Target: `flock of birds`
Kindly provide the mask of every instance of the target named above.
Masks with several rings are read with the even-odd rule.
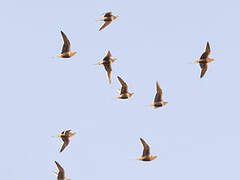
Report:
[[[200,59],[192,62],[195,63],[199,63],[199,64],[201,68],[200,79],[204,76],[206,72],[208,67],[208,63],[209,63],[215,60],[210,58],[209,59],[210,50],[210,46],[208,41],[205,50],[205,52],[201,55]],[[112,81],[112,69],[111,64],[117,59],[112,57],[112,56],[109,50],[107,54],[102,61],[96,64],[97,65],[103,65],[107,73],[109,83],[113,82]],[[76,54],[76,52],[71,52],[70,43],[70,42],[66,35],[61,30],[61,34],[64,42],[61,54],[56,57],[61,58],[70,58]],[[162,90],[159,84],[157,80],[156,85],[156,93],[153,104],[149,104],[155,108],[158,108],[166,105],[168,102],[162,100]],[[151,155],[149,146],[141,137],[140,140],[143,146],[143,152],[141,157],[136,159],[138,160],[145,161],[151,161],[157,158],[156,154],[155,156]],[[124,80],[120,77],[119,76],[117,77],[122,87],[119,89],[120,93],[121,94],[115,98],[119,99],[127,99],[131,97],[134,93],[129,92],[128,90],[128,86]],[[69,145],[70,141],[69,139],[76,134],[75,132],[71,132],[71,130],[68,130],[64,131],[55,137],[60,138],[61,138],[63,142],[63,144],[61,147],[60,152],[61,152]],[[112,12],[109,12],[105,13],[103,18],[96,21],[104,21],[104,24],[100,27],[99,31],[100,31],[110,24],[113,21],[119,17],[117,16],[113,16]],[[55,162],[58,169],[58,172],[53,172],[57,175],[57,180],[71,180],[66,178],[65,179],[65,174],[64,170],[60,164],[56,161]]]

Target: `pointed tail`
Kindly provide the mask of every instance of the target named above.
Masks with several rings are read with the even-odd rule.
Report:
[[[95,20],[98,21],[104,21],[106,18],[107,17],[100,19]]]

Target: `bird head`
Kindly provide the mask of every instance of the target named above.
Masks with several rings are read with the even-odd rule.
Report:
[[[77,52],[71,52],[70,57],[74,56]]]
[[[213,62],[215,60],[210,58],[208,59],[208,63],[211,62]]]
[[[164,102],[166,101],[162,102],[162,106],[166,106],[164,105],[168,104],[168,102]]]
[[[115,58],[111,58],[111,63],[112,63],[118,59]]]
[[[135,93],[129,93],[129,97],[130,97]]]
[[[119,16],[117,15],[115,16],[113,16],[113,20],[117,19]]]
[[[157,155],[153,156],[151,156],[151,160],[153,160],[157,158]]]

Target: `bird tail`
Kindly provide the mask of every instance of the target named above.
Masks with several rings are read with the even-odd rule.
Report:
[[[95,20],[98,21],[104,21],[106,18],[107,17],[100,19]]]
[[[103,61],[99,61],[101,62],[96,63],[96,65],[102,65],[103,63]]]
[[[139,157],[141,158],[137,158],[136,160],[143,160],[143,157]]]
[[[198,63],[202,60],[200,59],[198,60],[191,62],[193,63]]]

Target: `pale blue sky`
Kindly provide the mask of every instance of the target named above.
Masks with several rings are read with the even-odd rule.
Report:
[[[2,134],[2,141],[0,170],[2,179],[47,180],[56,179],[52,172],[56,170],[55,159],[64,167],[68,178],[90,180],[96,179],[103,180],[142,179],[186,180],[239,179],[240,157],[239,84],[240,12],[240,1],[231,1],[203,0],[199,1],[183,0],[160,1],[156,0],[140,1],[113,1],[108,0],[76,1],[45,0],[37,1],[9,1],[1,2],[1,46],[0,77],[1,87],[0,114]],[[200,79],[200,66],[191,62],[199,58],[204,50],[208,40],[212,51],[210,55],[216,61],[210,64],[204,78]],[[103,67],[93,65],[101,60],[109,50],[117,60],[113,65],[113,83],[109,86],[106,74]],[[62,46],[61,30],[66,33],[72,44],[72,50],[78,52],[72,59],[61,59],[53,58],[60,53]],[[116,78],[117,74],[128,83],[130,92],[136,92],[130,100],[113,100],[118,94],[117,89],[120,85]],[[149,163],[134,160],[142,154],[142,146],[138,137],[144,138],[149,144],[153,155],[158,155],[157,159]],[[70,127],[76,134],[64,152],[60,153],[61,140],[51,137]],[[153,103],[156,79],[163,90],[163,98],[170,103],[156,110],[146,105]],[[99,33],[98,30],[102,23],[97,21],[107,10],[120,17]]]

